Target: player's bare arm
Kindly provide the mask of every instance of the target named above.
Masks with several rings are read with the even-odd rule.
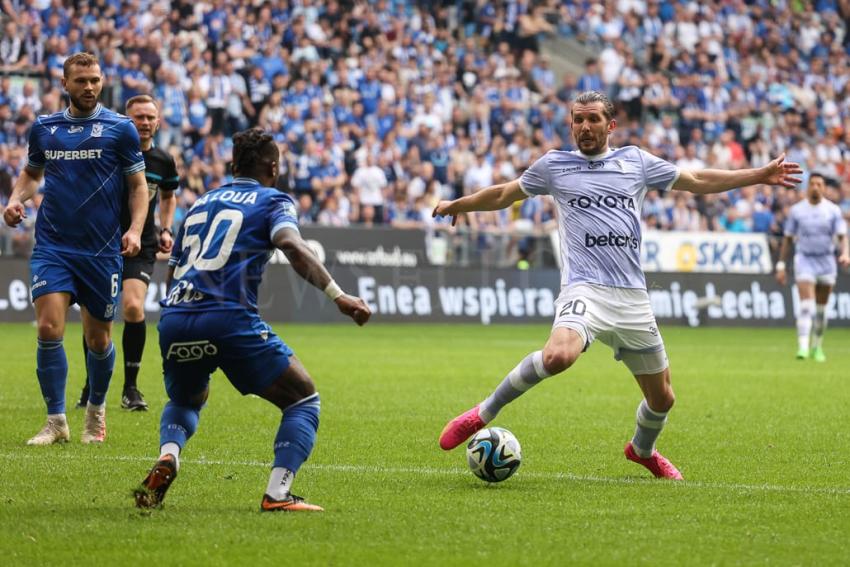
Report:
[[[846,268],[850,267],[850,240],[847,235],[838,235],[838,240],[840,252],[838,258],[838,262],[841,267]]]
[[[174,237],[172,230],[173,220],[176,207],[176,196],[174,191],[168,191],[160,189],[160,199],[159,203],[160,215],[160,226],[162,227],[159,238],[159,251],[165,253],[170,253],[173,247]]]
[[[35,194],[38,188],[40,181],[43,176],[43,169],[25,167],[15,184],[7,206],[4,212],[4,220],[8,226],[12,227],[16,226],[26,217],[25,210],[23,203],[32,198]]]
[[[682,170],[678,179],[673,185],[672,189],[699,194],[719,193],[733,189],[758,184],[777,185],[792,188],[801,182],[801,178],[796,176],[803,172],[798,163],[785,162],[785,153],[760,168],[733,170],[708,169],[696,170]]]
[[[515,202],[525,199],[529,196],[523,192],[518,179],[507,183],[495,185],[482,189],[473,194],[451,201],[445,200],[438,203],[433,212],[433,217],[452,215],[452,225],[456,223],[457,215],[474,211],[490,211],[503,209]]]
[[[131,223],[129,228],[122,238],[122,244],[121,255],[128,257],[137,256],[141,248],[141,236],[148,210],[148,188],[144,170],[126,176]]]
[[[360,326],[364,325],[370,318],[371,312],[367,304],[360,298],[345,294],[333,281],[331,276],[296,230],[284,228],[274,233],[273,244],[284,253],[297,273],[303,278],[314,286],[322,290],[332,298],[341,312],[350,317]]]
[[[776,272],[775,275],[777,281],[780,285],[784,286],[787,282],[786,260],[789,256],[789,254],[793,241],[793,237],[787,235],[783,237],[777,263],[775,267]]]

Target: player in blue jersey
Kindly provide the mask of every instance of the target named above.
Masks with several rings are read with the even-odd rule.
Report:
[[[172,225],[176,204],[175,191],[178,187],[178,175],[173,157],[166,151],[154,145],[153,139],[159,125],[159,109],[155,99],[148,95],[137,95],[127,101],[125,109],[137,129],[145,165],[145,173],[149,196],[149,206],[141,238],[141,248],[139,254],[133,258],[125,260],[122,274],[121,311],[124,322],[122,341],[124,364],[124,383],[122,393],[122,407],[131,411],[146,411],[148,406],[137,384],[146,338],[144,303],[155,265],[157,252],[170,253],[173,245]],[[122,228],[130,225],[130,217],[128,204],[125,199],[121,217]],[[82,391],[77,407],[85,407],[90,394],[87,382]],[[155,218],[158,194],[160,229],[156,227]]]
[[[837,263],[846,268],[850,263],[850,246],[848,246],[847,227],[839,207],[825,198],[826,182],[820,173],[811,173],[806,198],[792,206],[785,227],[785,233],[776,267],[776,277],[781,286],[787,283],[785,262],[792,244],[795,243],[794,272],[799,298],[799,306],[797,318],[798,346],[797,359],[811,358],[818,362],[825,362],[826,358],[822,345],[823,337],[827,324],[827,305],[837,278]],[[836,239],[840,247],[839,257],[836,263]]]
[[[290,349],[257,314],[257,291],[267,262],[274,249],[282,250],[297,273],[313,285],[324,290],[342,312],[361,326],[369,320],[370,310],[361,299],[344,294],[300,236],[295,205],[291,197],[272,188],[278,176],[280,155],[272,136],[256,128],[236,134],[233,139],[233,182],[200,197],[189,211],[176,240],[170,263],[168,296],[164,299],[159,329],[166,390],[170,399],[161,415],[159,459],[135,493],[136,506],[147,508],[159,506],[179,469],[179,454],[197,428],[200,411],[207,399],[211,372],[219,367],[242,394],[255,394],[273,403],[284,413],[274,443],[274,465],[260,508],[265,511],[319,511],[323,509],[291,494],[293,478],[312,450],[319,421],[320,402],[313,380]]]
[[[683,170],[633,146],[611,149],[607,139],[616,126],[613,106],[604,94],[590,90],[577,96],[571,111],[573,134],[578,152],[550,151],[534,163],[519,179],[500,185],[492,186],[456,200],[439,202],[433,215],[456,215],[472,211],[503,209],[520,200],[537,195],[551,194],[558,208],[563,266],[562,289],[555,305],[555,317],[552,332],[544,348],[525,357],[483,402],[449,422],[440,437],[440,445],[445,451],[454,448],[495,418],[503,407],[546,378],[569,369],[596,338],[609,345],[634,376],[645,398],[638,405],[636,432],[625,448],[626,457],[648,468],[656,477],[682,479],[681,473],[654,448],[674,401],[666,352],[650,304],[640,260],[641,227],[640,212],[646,191],[675,189],[702,194],[722,192],[737,187],[760,183],[792,186],[800,180],[792,176],[801,172],[797,164],[785,163],[783,155],[762,168],[733,171],[709,169],[694,171]]]
[[[4,221],[11,226],[19,224],[24,216],[24,203],[33,196],[44,177],[44,197],[37,216],[35,228],[35,247],[31,258],[32,294],[38,328],[37,375],[48,413],[46,426],[26,443],[33,445],[45,445],[70,439],[65,413],[65,390],[68,368],[63,342],[66,313],[72,302],[80,304],[84,336],[89,349],[87,364],[90,387],[82,443],[103,442],[106,433],[105,398],[113,370],[115,354],[111,338],[111,328],[121,283],[122,256],[132,257],[139,253],[141,233],[147,209],[147,187],[138,133],[128,118],[102,107],[98,101],[104,80],[97,59],[89,53],[78,53],[65,60],[62,84],[70,99],[69,108],[62,112],[36,118],[29,135],[28,163],[17,181],[4,214]],[[122,236],[120,216],[125,187],[129,195],[132,222]]]

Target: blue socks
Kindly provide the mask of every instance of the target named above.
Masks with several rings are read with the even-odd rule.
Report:
[[[320,401],[318,393],[300,401],[284,410],[280,426],[274,442],[274,467],[282,467],[289,470],[294,474],[308,458],[315,443],[317,429],[319,425]]]
[[[89,378],[90,393],[88,402],[93,405],[99,406],[104,404],[107,392],[112,375],[115,361],[115,352],[114,345],[111,341],[105,352],[99,353],[89,350],[87,356],[87,367]]]
[[[160,422],[160,446],[170,443],[175,443],[182,449],[195,432],[198,426],[200,411],[201,407],[195,407],[183,405],[177,405],[173,401],[169,401],[166,405],[163,411]]]
[[[46,340],[38,339],[37,354],[37,374],[43,397],[47,406],[48,415],[65,413],[65,392],[68,370],[68,364],[62,339],[54,340]]]

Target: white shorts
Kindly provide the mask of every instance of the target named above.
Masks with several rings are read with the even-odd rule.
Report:
[[[611,347],[617,360],[622,360],[634,375],[653,374],[663,371],[668,365],[665,348],[650,303],[646,290],[622,288],[581,283],[564,287],[555,303],[555,316],[553,328],[563,327],[575,330],[584,339],[586,349],[596,338]]]
[[[795,281],[803,283],[812,283],[823,285],[834,286],[837,279],[837,263],[834,255],[830,254],[811,256],[798,253],[794,257]]]

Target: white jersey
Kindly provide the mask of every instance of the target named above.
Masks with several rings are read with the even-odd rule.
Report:
[[[654,189],[664,192],[670,189],[680,175],[677,167],[634,146],[625,146],[598,156],[586,156],[580,152],[551,151],[536,161],[520,178],[520,188],[530,196],[549,194],[557,203],[562,257],[562,285],[589,283],[615,287],[647,289],[640,261],[641,239],[641,209],[647,190]]]
[[[796,237],[796,253],[806,256],[832,256],[835,252],[835,236],[847,234],[847,227],[839,207],[826,199],[822,199],[818,204],[814,205],[805,199],[792,206],[785,224],[785,236]]]

